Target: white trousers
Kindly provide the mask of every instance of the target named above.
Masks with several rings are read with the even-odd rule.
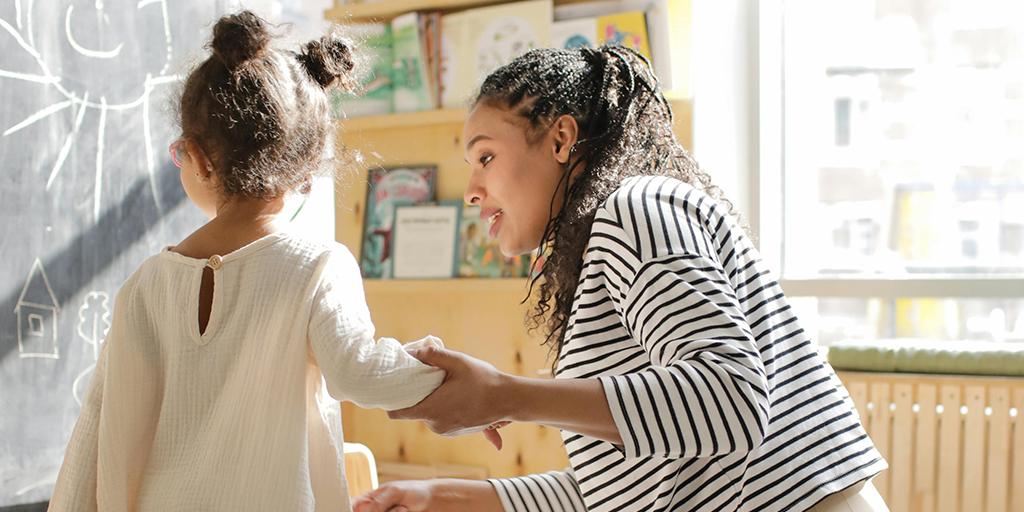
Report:
[[[810,512],[889,512],[888,508],[881,496],[871,482],[867,481],[835,494],[829,496],[810,509]]]

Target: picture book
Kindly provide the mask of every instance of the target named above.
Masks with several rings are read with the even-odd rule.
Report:
[[[597,39],[598,29],[597,18],[584,18],[562,21],[557,21],[552,24],[552,48],[570,49],[583,47],[588,48],[593,48],[598,46]]]
[[[390,278],[390,259],[392,251],[392,233],[395,205],[412,205],[435,200],[437,166],[419,166],[415,167],[378,168],[369,170],[364,223],[360,256],[360,266],[364,278]]]
[[[532,49],[550,46],[551,36],[552,5],[551,0],[532,0],[474,9],[442,16],[442,106],[447,107],[464,107],[487,75],[516,57]]]
[[[407,13],[392,20],[391,28],[393,43],[393,55],[394,107],[395,112],[410,112],[430,109],[435,107],[431,92],[428,64],[425,59],[425,51],[421,34],[418,13]]]
[[[394,253],[391,259],[393,277],[397,279],[426,279],[449,278],[454,276],[457,233],[460,219],[461,201],[447,201],[439,204],[421,205],[395,205],[393,236]]]
[[[645,14],[640,11],[633,11],[597,17],[598,33],[598,42],[602,45],[621,45],[635,50],[642,54],[650,61],[651,57],[648,40]]]
[[[362,90],[354,94],[347,93],[336,90],[331,94],[332,110],[335,118],[341,118],[388,114],[393,112],[393,95],[392,72],[393,62],[391,29],[389,25],[381,23],[351,25],[346,27],[346,34],[361,43],[357,58],[362,68],[361,85]]]

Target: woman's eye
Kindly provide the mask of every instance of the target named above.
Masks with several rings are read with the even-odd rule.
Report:
[[[493,155],[484,155],[479,160],[482,165],[485,166],[493,160]]]

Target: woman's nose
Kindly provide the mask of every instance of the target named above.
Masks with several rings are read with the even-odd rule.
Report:
[[[473,171],[471,175],[464,194],[464,200],[466,204],[473,205],[479,205],[483,200],[485,196],[485,192],[480,179],[479,172]]]

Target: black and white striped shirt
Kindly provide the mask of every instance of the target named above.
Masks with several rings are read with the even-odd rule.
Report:
[[[886,464],[865,432],[845,389],[802,328],[777,283],[773,281],[748,238],[716,202],[687,183],[664,177],[629,178],[597,211],[556,373],[558,378],[600,378],[624,446],[562,431],[572,468],[566,471],[492,481],[506,511],[603,511],[734,510],[799,511],[886,468]]]

